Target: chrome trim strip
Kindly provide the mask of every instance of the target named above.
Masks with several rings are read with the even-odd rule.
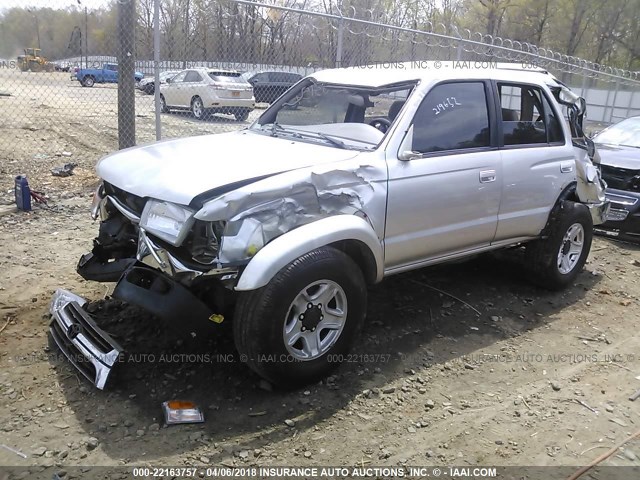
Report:
[[[164,248],[159,246],[149,237],[144,229],[140,228],[138,246],[137,259],[141,262],[166,274],[186,284],[201,276],[236,275],[238,271],[237,267],[230,267],[214,268],[205,271],[195,270],[188,267]]]
[[[139,224],[140,220],[140,217],[126,207],[118,200],[114,196],[108,195],[107,197],[118,211],[133,223]]]
[[[638,201],[638,198],[609,192],[605,192],[606,198],[612,202],[617,203],[622,205],[631,206],[635,205]]]

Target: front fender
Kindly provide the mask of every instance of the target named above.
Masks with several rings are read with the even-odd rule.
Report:
[[[368,222],[362,218],[354,215],[337,215],[319,220],[299,227],[273,240],[264,247],[253,257],[244,270],[235,289],[239,291],[244,291],[257,289],[267,285],[277,272],[293,261],[306,253],[335,242],[347,240],[356,240],[365,244],[370,250],[375,260],[376,266],[376,281],[381,281],[383,274],[383,248],[381,242]]]

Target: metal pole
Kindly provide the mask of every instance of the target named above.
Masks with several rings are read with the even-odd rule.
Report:
[[[85,33],[84,37],[85,45],[85,68],[89,69],[88,62],[88,15],[87,8],[85,5]]]
[[[342,66],[342,61],[343,39],[343,34],[344,26],[342,18],[340,18],[338,25],[337,39],[336,54],[336,67],[339,68]]]
[[[39,21],[37,15],[38,14],[34,12],[35,21],[36,25],[37,34],[38,48],[41,49],[41,43],[39,29]]]
[[[119,42],[118,53],[118,138],[120,149],[127,148],[135,145],[135,59],[135,27],[136,23],[135,6],[135,0],[121,0],[117,1],[118,9],[118,38]]]
[[[613,120],[614,112],[616,108],[616,103],[619,86],[620,82],[618,78],[616,81],[616,85],[613,99],[611,109],[609,120],[609,123],[613,123]]]
[[[583,78],[581,89],[581,93],[580,96],[586,99],[585,94],[587,78],[586,72],[583,70],[582,74]]]
[[[161,125],[160,88],[160,81],[159,77],[160,71],[160,35],[159,10],[160,0],[154,0],[154,38],[153,42],[154,54],[154,94],[155,116],[155,120],[156,140],[161,140],[162,136]]]

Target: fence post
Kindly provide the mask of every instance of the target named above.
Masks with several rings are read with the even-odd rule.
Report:
[[[135,5],[135,0],[121,0],[117,1],[118,9],[118,37],[119,41],[118,52],[118,140],[120,149],[127,148],[135,145],[135,58],[135,28],[136,24]]]
[[[160,36],[159,13],[159,8],[160,0],[154,0],[154,38],[153,42],[154,48],[154,95],[155,117],[155,126],[156,140],[161,140],[162,136],[161,125],[160,88],[160,81],[159,77],[160,69]]]
[[[344,22],[342,18],[342,12],[341,17],[338,24],[337,40],[336,51],[336,67],[339,68],[342,66],[342,58],[343,42],[343,38]]]
[[[617,96],[619,88],[619,84],[620,82],[618,77],[616,80],[616,85],[613,99],[611,109],[609,120],[609,123],[613,123],[613,118],[616,105]]]

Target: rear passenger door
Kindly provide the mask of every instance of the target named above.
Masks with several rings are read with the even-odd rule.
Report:
[[[196,96],[200,96],[204,100],[206,92],[200,91],[207,86],[202,83],[202,77],[199,72],[192,70],[187,72],[186,76],[183,82],[183,85],[181,89],[181,95],[180,100],[184,106],[190,107],[192,98]]]
[[[546,223],[551,209],[563,188],[575,176],[575,162],[571,144],[566,142],[561,123],[561,114],[554,107],[547,92],[539,86],[517,83],[495,82],[494,86],[497,98],[500,104],[497,110],[500,117],[498,128],[502,160],[503,190],[499,213],[495,241],[538,235]]]

